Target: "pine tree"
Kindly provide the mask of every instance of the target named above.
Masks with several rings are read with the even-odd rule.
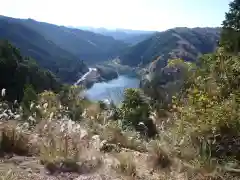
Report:
[[[226,13],[225,18],[225,19],[222,24],[223,25],[223,29],[222,31],[220,44],[229,52],[233,52],[238,53],[240,50],[240,0],[233,0],[229,5],[229,12]]]

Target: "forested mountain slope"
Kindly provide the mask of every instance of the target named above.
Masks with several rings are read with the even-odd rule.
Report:
[[[45,38],[44,36],[30,28],[24,25],[20,22],[14,21],[10,21],[4,18],[0,18],[0,39],[5,39],[13,43],[16,47],[20,48],[21,52],[26,56],[30,56],[37,60],[38,64],[45,68],[49,69],[64,81],[70,82],[76,80],[80,74],[86,73],[87,69],[86,65],[75,56],[61,48],[51,41]]]
[[[125,43],[118,41],[111,37],[106,36],[87,31],[59,26],[47,23],[40,22],[30,19],[18,19],[2,16],[0,16],[0,39],[4,39],[8,40],[21,50],[24,55],[33,57],[41,66],[50,70],[60,78],[63,82],[74,82],[83,74],[88,71],[86,64],[97,63],[109,59],[114,58],[119,55],[121,51],[127,47]]]
[[[7,100],[20,100],[23,96],[25,85],[30,85],[38,92],[45,90],[49,90],[58,91],[60,88],[60,83],[52,73],[39,67],[34,60],[26,57],[22,56],[20,52],[17,48],[13,46],[7,41],[0,41],[0,89],[6,89],[7,95]]]
[[[188,61],[194,61],[200,55],[206,53],[212,52],[215,48],[219,39],[220,33],[220,28],[175,28],[162,32],[155,33],[155,34],[149,38],[128,49],[122,54],[120,58],[122,63],[133,66],[144,65],[148,64],[154,60],[161,57],[159,62],[163,68],[169,58],[174,58],[178,57]]]
[[[36,21],[31,19],[26,20],[22,20],[22,24],[23,24],[38,32],[43,35],[47,39],[52,40],[55,44],[73,54],[79,58],[82,59],[87,63],[93,63],[109,59],[109,58],[113,58],[118,55],[128,45],[111,37],[98,34],[88,31],[84,31],[79,29],[75,29],[69,28],[62,26],[57,26],[52,24],[41,22]]]

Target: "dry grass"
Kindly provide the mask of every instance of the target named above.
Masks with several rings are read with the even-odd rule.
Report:
[[[161,142],[157,140],[154,140],[150,142],[149,145],[150,146],[149,149],[151,156],[151,161],[153,164],[154,169],[157,168],[166,168],[170,166],[171,165],[171,161],[166,151],[164,151]]]
[[[18,124],[14,122],[10,122],[3,125],[4,126],[1,130],[1,143],[0,147],[2,152],[7,153],[14,153],[20,155],[29,155],[30,146],[29,145],[29,134],[23,127]]]
[[[100,137],[105,140],[109,143],[115,144],[121,146],[121,147],[142,152],[146,151],[146,142],[142,139],[140,138],[140,134],[136,133],[138,132],[130,131],[123,131],[120,125],[117,121],[109,121],[104,127],[103,125],[103,129],[100,133]]]
[[[78,167],[77,163],[80,162],[80,155],[82,148],[81,146],[83,145],[80,140],[80,133],[78,132],[69,132],[69,131],[65,129],[60,129],[63,128],[58,126],[57,122],[54,122],[57,124],[52,123],[47,125],[45,132],[46,133],[42,140],[40,148],[40,157],[41,163],[45,165],[47,169],[51,172],[57,171],[58,170],[65,166],[66,171],[74,171],[74,172],[78,171]]]
[[[101,109],[99,105],[100,104],[95,103],[91,103],[93,104],[88,105],[85,110],[84,116],[87,118],[97,120],[99,115],[101,111]]]
[[[122,152],[118,154],[116,154],[116,159],[118,160],[118,164],[113,168],[119,173],[121,173],[127,176],[134,177],[135,177],[137,172],[136,165],[136,164],[132,155],[126,152]]]
[[[17,180],[17,176],[15,175],[11,169],[6,172],[2,174],[1,172],[0,176],[0,180]]]

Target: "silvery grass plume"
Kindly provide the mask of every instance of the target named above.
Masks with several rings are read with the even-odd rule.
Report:
[[[80,133],[81,129],[81,128],[80,124],[78,124],[74,121],[73,121],[69,118],[65,116],[61,120],[52,122],[51,121],[47,121],[49,122],[45,124],[43,129],[46,131],[47,130],[51,130],[52,132],[52,128],[53,128],[58,131],[60,132],[58,133],[64,133],[62,134],[68,135],[74,133]]]
[[[25,131],[27,131],[28,130],[30,126],[28,122],[26,122],[22,124],[18,124],[16,128],[15,127],[16,132],[20,132],[18,133]]]
[[[4,97],[6,94],[6,89],[4,87],[1,92],[1,96]]]

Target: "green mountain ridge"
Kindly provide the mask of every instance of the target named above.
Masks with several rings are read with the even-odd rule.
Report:
[[[82,75],[88,71],[87,64],[93,64],[113,58],[119,55],[121,51],[127,47],[128,45],[120,41],[116,41],[114,38],[86,31],[64,27],[42,22],[40,22],[30,19],[17,19],[4,16],[0,16],[0,39],[4,39],[8,40],[21,51],[23,55],[33,57],[39,65],[51,71],[64,82],[73,83]]]
[[[21,52],[26,56],[30,56],[37,60],[38,63],[43,67],[50,70],[55,74],[62,80],[67,82],[77,78],[79,73],[86,73],[87,69],[86,65],[75,56],[54,44],[53,42],[48,40],[43,36],[37,32],[17,22],[10,21],[6,19],[0,19],[0,39],[7,39],[17,47],[20,48]]]
[[[167,31],[155,33],[154,35],[147,39],[126,50],[120,57],[121,63],[135,67],[140,65],[141,66],[145,66],[155,60],[160,58],[159,62],[161,67],[163,67],[167,64],[167,60],[173,58],[181,58],[188,61],[195,61],[199,55],[206,53],[212,52],[215,48],[219,39],[220,35],[220,28],[186,28],[176,28],[167,30]]]
[[[22,19],[22,23],[27,26],[44,35],[48,39],[52,41],[57,45],[81,59],[83,59],[85,63],[89,64],[101,61],[104,61],[108,59],[116,57],[120,52],[128,46],[127,44],[121,41],[116,40],[112,37],[94,33],[89,31],[85,31],[78,29],[68,28],[63,26],[59,26],[43,22],[39,22],[31,19],[23,20]]]

